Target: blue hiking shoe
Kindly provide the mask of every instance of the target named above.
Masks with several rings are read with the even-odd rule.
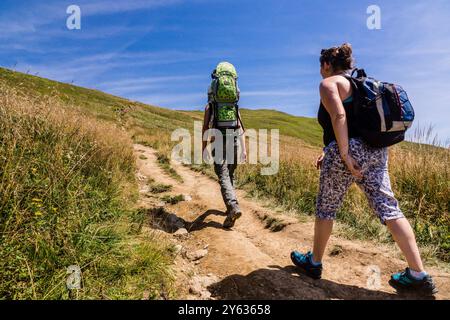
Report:
[[[420,293],[426,295],[435,295],[438,291],[435,285],[431,276],[427,275],[422,279],[418,280],[412,276],[409,268],[406,268],[405,271],[397,273],[392,275],[389,283],[392,287],[399,291],[407,291]]]
[[[309,252],[305,254],[302,254],[296,251],[292,251],[294,252],[291,252],[291,259],[294,264],[298,267],[308,276],[314,279],[319,279],[321,278],[322,270],[322,264],[316,265],[312,263],[312,254],[313,253]]]

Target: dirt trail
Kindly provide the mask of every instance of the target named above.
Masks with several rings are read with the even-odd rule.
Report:
[[[238,197],[244,214],[231,231],[222,228],[225,207],[222,200],[218,183],[204,175],[194,172],[188,168],[177,164],[171,164],[183,179],[183,183],[178,182],[166,175],[157,164],[154,149],[141,145],[135,145],[141,185],[141,206],[151,207],[157,204],[164,206],[164,210],[152,210],[154,215],[172,219],[178,217],[189,233],[187,237],[177,240],[181,251],[176,260],[177,285],[180,298],[195,299],[205,299],[210,297],[214,299],[398,299],[419,298],[415,296],[396,293],[387,283],[391,274],[404,268],[405,264],[391,246],[377,246],[371,242],[351,241],[336,237],[331,238],[329,248],[324,260],[324,271],[322,280],[314,280],[297,273],[288,256],[293,249],[304,251],[310,249],[313,232],[313,222],[300,222],[296,218],[274,212],[251,199],[246,198],[245,192],[238,190]],[[174,187],[169,194],[187,194],[187,200],[173,205],[161,204],[160,200],[146,196],[145,177],[154,179],[158,183],[170,184]],[[436,268],[427,268],[435,280],[440,291],[436,299],[450,299],[450,274]],[[381,279],[377,284],[373,266],[378,267],[381,273]],[[375,279],[374,284],[377,290],[368,289],[368,278]],[[191,254],[201,249],[202,257],[195,261]],[[170,237],[176,228],[165,228]]]

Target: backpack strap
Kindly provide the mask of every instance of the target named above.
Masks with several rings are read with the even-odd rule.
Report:
[[[354,68],[350,74],[350,78],[351,77],[353,78],[356,71],[356,78],[366,78],[367,76],[367,75],[364,69]]]
[[[217,77],[217,75],[216,71],[217,71],[215,68],[211,74],[211,78],[214,79],[218,78]]]
[[[245,132],[245,130],[244,125],[240,116],[239,107],[239,106],[236,102],[236,107],[237,117],[239,125],[240,126],[242,126],[242,131]]]
[[[208,102],[209,108],[209,117],[207,122],[208,126],[209,129],[211,122],[212,119],[212,125],[214,128],[215,124],[215,111],[214,102],[210,101]]]

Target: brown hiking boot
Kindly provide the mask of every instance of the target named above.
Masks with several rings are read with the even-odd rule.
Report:
[[[240,210],[232,210],[227,216],[223,224],[223,227],[226,228],[232,228],[234,225],[236,220],[240,218],[242,214]]]

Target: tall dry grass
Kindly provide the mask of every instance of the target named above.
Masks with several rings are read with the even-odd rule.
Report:
[[[135,162],[130,138],[115,126],[82,115],[57,99],[49,97],[30,98],[0,84],[0,299],[58,299],[71,297],[66,288],[67,266],[78,265],[82,270],[82,289],[76,292],[78,298],[123,298],[138,297],[144,289],[156,296],[169,277],[166,266],[170,263],[165,247],[152,239],[137,240],[132,231],[133,220],[128,218],[130,205],[136,197]]]
[[[391,172],[393,179],[393,187],[398,197],[405,215],[411,219],[419,242],[423,244],[430,244],[434,245],[439,256],[450,262],[450,170],[449,166],[450,160],[450,150],[439,146],[437,140],[433,139],[437,146],[423,143],[412,145],[405,148],[395,148],[390,152]]]
[[[445,261],[450,261],[450,220],[449,216],[450,204],[450,149],[424,144],[405,143],[391,148],[389,164],[391,180],[394,192],[400,203],[401,208],[406,216],[411,222],[420,245],[427,248],[431,256],[436,256]],[[253,195],[272,198],[287,209],[314,216],[319,179],[319,171],[314,167],[315,160],[321,152],[320,148],[309,146],[296,139],[286,137],[282,137],[280,154],[281,158],[278,174],[270,176],[260,176],[260,167],[249,165],[240,165],[237,176],[239,185],[250,191]],[[356,186],[352,186],[345,199],[343,206],[338,214],[338,220],[343,222],[344,227],[342,232],[351,238],[373,239],[385,242],[393,241],[386,230],[381,225],[369,206],[365,196]]]

